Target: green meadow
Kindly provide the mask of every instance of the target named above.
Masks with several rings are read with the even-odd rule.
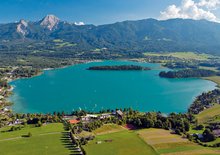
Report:
[[[213,56],[206,54],[200,54],[192,52],[177,52],[161,53],[156,53],[148,52],[144,54],[147,56],[170,56],[182,59],[191,60],[207,60],[208,58],[212,58]]]
[[[21,129],[21,130],[9,132],[3,132],[9,129],[5,128],[1,129],[0,136],[0,147],[1,145],[0,154],[3,155],[15,155],[13,154],[20,155],[50,155],[54,154],[61,155],[67,155],[71,153],[71,151],[66,147],[65,146],[63,141],[62,140],[63,135],[65,131],[64,132],[63,125],[61,123],[57,123],[53,124],[44,125],[41,127],[33,127],[29,126]],[[26,137],[29,132],[33,135],[30,137]]]
[[[217,104],[212,107],[203,111],[196,116],[198,120],[199,123],[205,123],[215,121],[217,119],[219,122],[218,118],[220,115],[220,105],[218,104]]]
[[[212,155],[219,154],[220,150],[200,146],[183,138],[179,135],[171,134],[170,131],[161,129],[153,129],[131,130],[126,129],[125,127],[113,124],[107,124],[96,130],[92,134],[96,135],[95,139],[89,142],[84,146],[83,146],[87,153],[87,155],[151,155],[195,155]],[[2,128],[0,131],[0,147],[1,145],[0,154],[3,155],[55,155],[67,155],[74,154],[74,148],[68,143],[64,141],[66,132],[63,128],[63,124],[59,123],[55,123],[53,124],[48,124],[41,127],[36,127],[30,126],[24,127],[20,130],[9,132],[10,127]],[[30,137],[26,137],[29,132],[33,135]]]
[[[149,145],[146,143],[140,138],[139,137],[137,133],[133,131],[123,130],[125,131],[121,131],[113,133],[98,135],[96,137],[93,141],[90,142],[84,147],[88,155],[136,155],[157,155],[156,151]]]

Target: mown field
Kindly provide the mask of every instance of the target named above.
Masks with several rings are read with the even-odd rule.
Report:
[[[143,140],[154,148],[159,154],[163,155],[167,154],[165,155],[211,155],[220,154],[220,149],[215,149],[203,147],[194,143],[191,142],[177,135],[173,134],[170,133],[170,131],[161,129],[146,129],[138,131],[139,135]]]
[[[104,125],[100,128],[99,128],[92,132],[96,135],[101,135],[111,133],[122,131],[123,131],[126,129],[121,126],[114,124],[106,124]]]
[[[9,132],[2,132],[8,129],[6,128],[1,129],[0,136],[0,155],[50,155],[54,154],[61,155],[67,155],[71,153],[69,149],[67,148],[62,140],[64,132],[63,126],[61,123],[51,124],[45,125],[41,127],[30,127],[30,126],[17,131]],[[27,132],[31,132],[32,136],[30,137],[24,137],[29,133]]]
[[[216,149],[204,147],[192,142],[187,139],[175,134],[171,134],[170,131],[161,129],[152,129],[132,130],[128,130],[120,126],[114,125],[106,125],[95,131],[96,133],[96,138],[92,141],[91,141],[84,147],[88,155],[103,155],[101,154],[110,155],[131,155],[135,154],[140,155],[144,154],[149,155],[159,154],[164,155],[213,155],[220,154],[220,149]]]
[[[196,117],[198,120],[198,121],[200,124],[209,122],[214,121],[215,121],[216,117],[217,119],[219,115],[220,117],[220,105],[218,104],[217,104],[212,107],[203,111],[196,116]]]
[[[177,135],[173,134],[166,130],[160,129],[151,129],[133,130],[129,130],[121,126],[113,124],[108,124],[94,131],[92,134],[96,135],[95,139],[91,141],[86,145],[84,147],[88,155],[145,155],[165,155],[211,155],[220,154],[220,149],[214,149],[206,147],[201,146],[191,142]],[[51,124],[45,125],[41,127],[34,127],[28,126],[17,131],[10,132],[6,132],[9,128],[4,128],[0,130],[0,155],[55,155],[53,154],[61,155],[65,155],[74,154],[74,149],[71,149],[69,144],[63,141],[65,132],[61,123]],[[33,135],[30,137],[25,137],[29,131]]]
[[[123,130],[125,131],[113,132],[115,133],[110,133],[99,135],[98,134],[94,140],[90,142],[84,147],[88,155],[157,155],[157,154],[151,146],[150,146],[141,139],[140,139],[138,135],[133,131]],[[101,144],[96,144],[99,143]]]

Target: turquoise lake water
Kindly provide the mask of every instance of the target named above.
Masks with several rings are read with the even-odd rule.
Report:
[[[196,78],[184,79],[172,79],[160,78],[158,75],[160,71],[168,69],[164,68],[161,68],[159,64],[143,63],[124,61],[106,61],[102,62],[94,62],[85,64],[81,64],[61,69],[51,70],[45,71],[42,75],[27,79],[20,79],[9,83],[14,86],[13,95],[8,99],[14,103],[13,108],[15,112],[23,112],[27,113],[40,112],[45,113],[57,111],[63,111],[70,112],[73,110],[83,109],[91,111],[98,111],[102,109],[128,108],[130,107],[142,111],[160,111],[164,113],[175,112],[185,112],[189,106],[198,95],[205,91],[215,89],[216,84],[212,82]],[[145,66],[152,68],[150,71],[96,71],[86,70],[89,66],[106,65],[121,65],[123,64],[129,64]]]

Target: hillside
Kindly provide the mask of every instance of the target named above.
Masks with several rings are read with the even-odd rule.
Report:
[[[26,55],[27,54],[37,56],[64,57],[74,57],[89,58],[93,57],[98,58],[127,56],[129,55],[142,56],[142,52],[150,51],[155,52],[186,51],[202,52],[220,55],[218,51],[220,47],[220,24],[203,20],[179,19],[173,19],[162,21],[151,19],[147,19],[136,21],[127,21],[104,25],[97,26],[93,25],[78,25],[63,21],[53,15],[49,15],[42,19],[43,20],[33,22],[31,21],[21,20],[16,23],[0,24],[0,53],[3,54]]]

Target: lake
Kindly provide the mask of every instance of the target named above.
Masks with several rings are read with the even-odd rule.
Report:
[[[160,111],[164,113],[175,112],[186,112],[188,107],[192,103],[196,96],[200,95],[202,92],[215,89],[216,85],[215,83],[197,78],[181,79],[172,79],[160,78],[158,74],[160,71],[169,70],[161,67],[159,64],[133,62],[129,61],[106,61],[102,62],[94,62],[76,65],[65,68],[45,71],[42,75],[26,79],[19,79],[11,82],[10,84],[14,86],[13,95],[8,99],[14,103],[12,108],[15,112],[28,113],[33,113],[38,112],[45,113],[57,111],[63,111],[70,112],[74,110],[82,109],[92,111],[98,111],[102,109],[128,108],[130,107],[142,111]],[[86,70],[89,66],[112,65],[132,65],[130,64],[145,66],[153,69],[149,71],[102,71]]]

